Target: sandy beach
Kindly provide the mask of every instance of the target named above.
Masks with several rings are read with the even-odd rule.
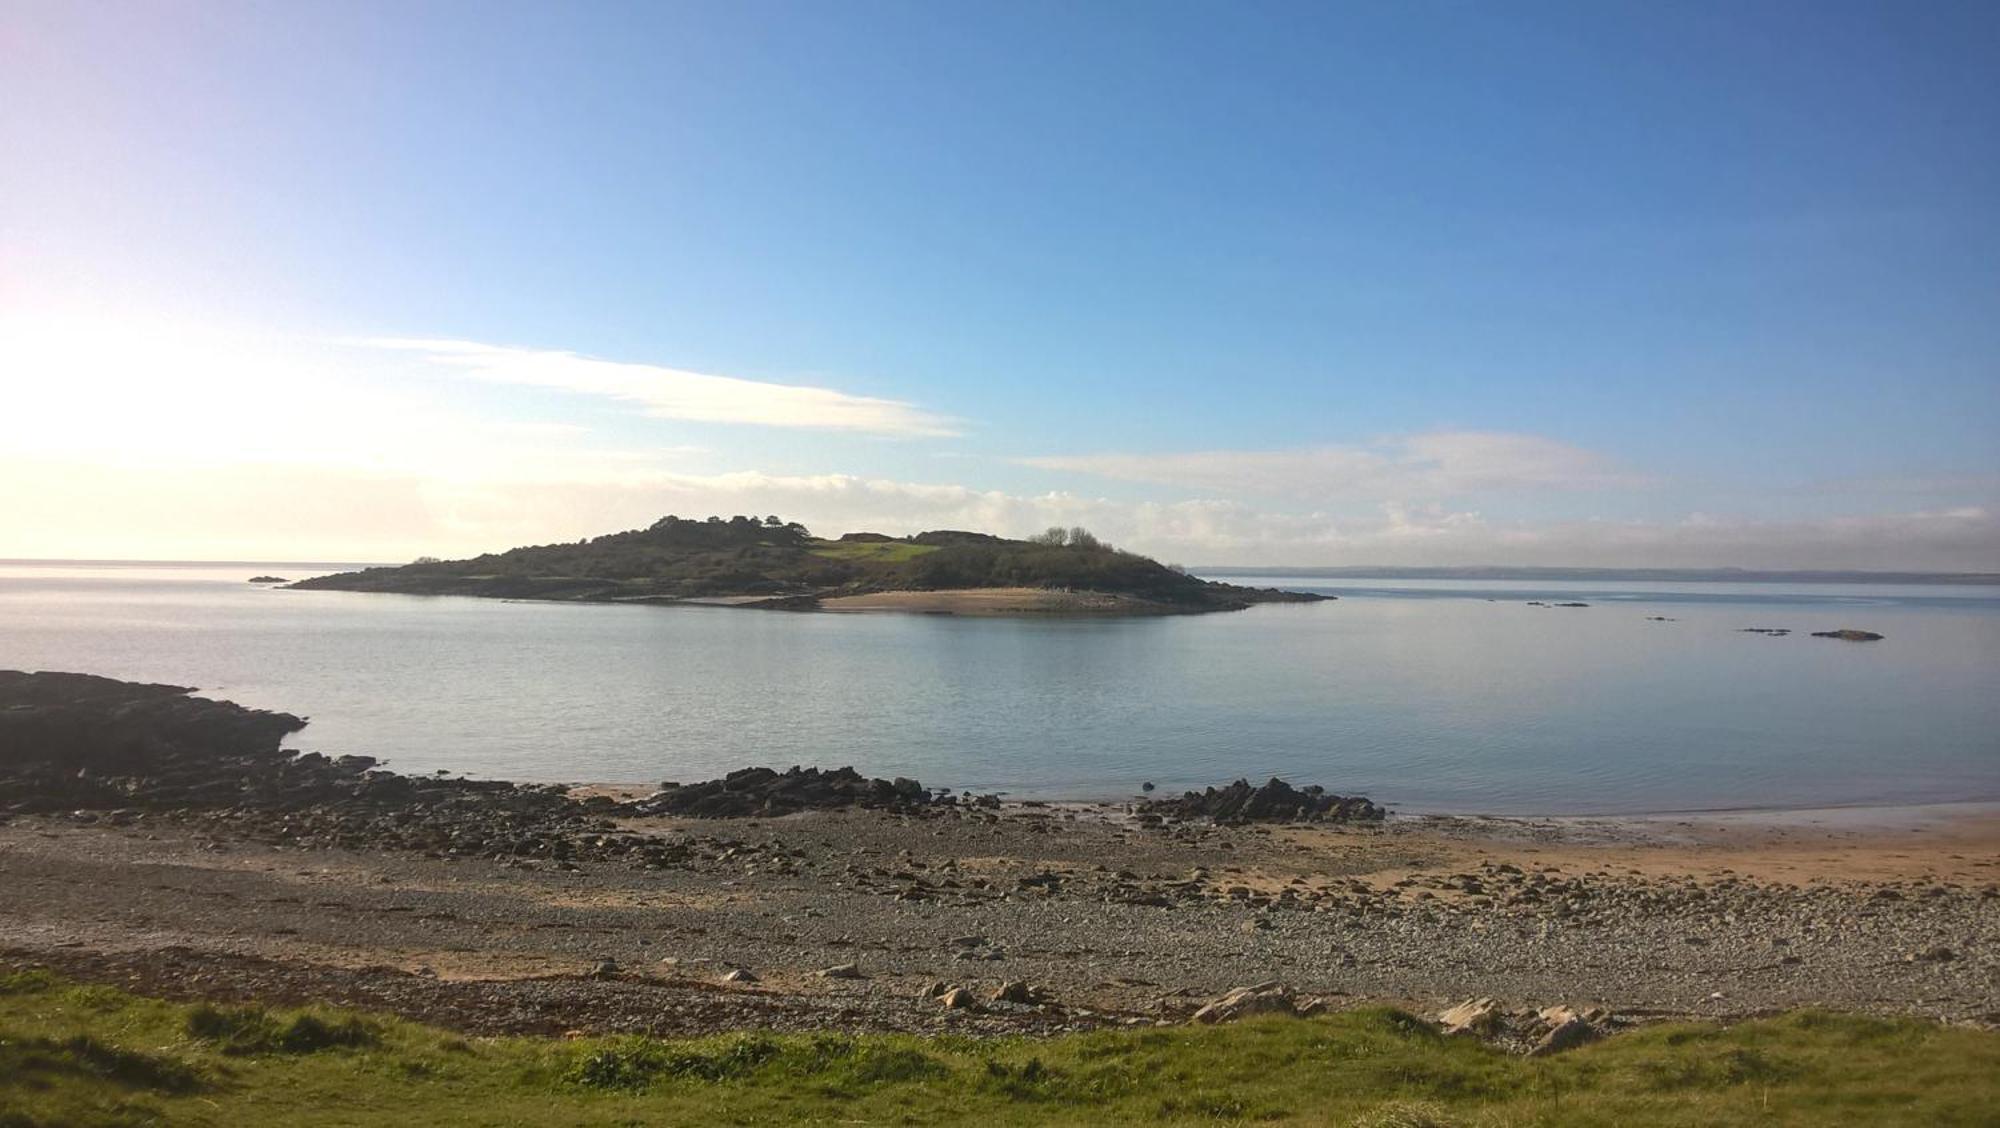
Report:
[[[824,598],[819,601],[820,610],[835,612],[892,612],[986,616],[1049,614],[1173,614],[1177,609],[1129,595],[1087,591],[1067,591],[1028,587],[1007,587],[928,591],[884,591],[867,594]]]

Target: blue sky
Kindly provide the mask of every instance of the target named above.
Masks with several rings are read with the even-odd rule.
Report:
[[[1010,533],[1079,520],[1134,548],[1200,563],[1531,563],[2000,568],[2000,9],[1989,3],[1525,4],[54,4],[0,0],[0,380],[28,391],[0,427],[1,555],[400,557],[585,535],[677,513],[778,511],[830,530],[982,525]]]

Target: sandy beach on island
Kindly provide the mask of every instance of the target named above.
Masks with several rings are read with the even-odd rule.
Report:
[[[1581,819],[1402,816],[1378,826],[1150,824],[1119,804],[1006,803],[995,809],[813,811],[769,819],[621,819],[621,829],[673,842],[682,861],[664,866],[623,858],[559,865],[408,850],[301,849],[229,833],[226,821],[35,815],[0,824],[0,946],[6,960],[171,996],[313,999],[377,1008],[473,1031],[639,1030],[679,1034],[738,1028],[854,1028],[1003,1034],[1180,1021],[1204,1001],[1239,985],[1276,980],[1339,1005],[1388,1000],[1430,1012],[1477,995],[1514,1005],[1591,1004],[1634,1020],[1668,1016],[1741,1017],[1802,1005],[2000,1023],[2000,810],[1992,805]],[[1033,986],[1036,1004],[949,1011],[923,995],[927,984],[964,985],[985,994],[1016,980]]]
[[[977,616],[988,615],[1058,614],[1174,614],[1178,609],[1128,595],[1086,591],[1072,591],[1027,587],[1010,587],[923,591],[888,591],[820,599],[819,609],[832,612],[899,612]]]

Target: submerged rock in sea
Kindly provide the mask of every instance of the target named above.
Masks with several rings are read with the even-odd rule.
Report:
[[[1832,631],[1812,632],[1812,637],[1837,639],[1845,641],[1864,642],[1882,640],[1885,636],[1875,632],[1853,629],[1841,629]]]
[[[1139,806],[1142,814],[1211,818],[1220,824],[1259,821],[1380,821],[1387,812],[1366,798],[1335,795],[1316,785],[1299,788],[1274,777],[1259,787],[1240,779],[1221,789],[1211,787],[1202,792],[1189,791],[1179,798],[1144,802]]]

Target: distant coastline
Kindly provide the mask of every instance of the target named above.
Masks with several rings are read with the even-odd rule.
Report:
[[[1300,578],[1452,580],[1752,583],[1802,583],[1972,585],[2000,585],[2000,573],[1833,570],[1764,570],[1729,568],[1692,569],[1507,566],[1418,567],[1410,566],[1251,566],[1203,565],[1189,567],[1194,574]]]

